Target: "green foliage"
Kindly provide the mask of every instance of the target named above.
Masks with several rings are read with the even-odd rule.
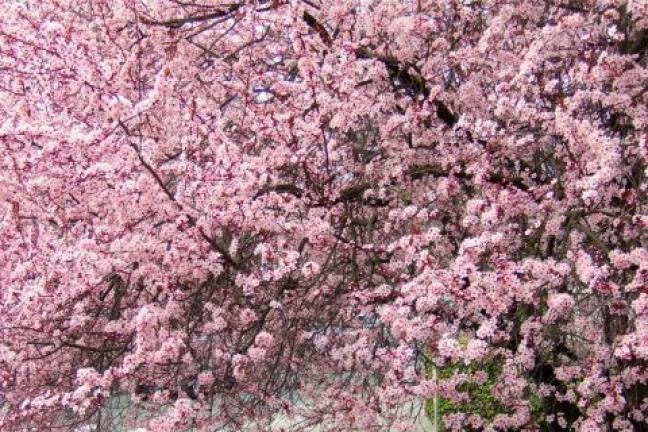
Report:
[[[470,402],[456,402],[450,399],[440,397],[438,403],[438,415],[441,420],[444,415],[455,413],[476,414],[487,420],[492,420],[497,414],[509,412],[491,392],[492,387],[496,383],[501,372],[501,364],[496,361],[489,361],[487,362],[477,362],[466,365],[462,363],[454,363],[437,369],[437,375],[439,380],[450,379],[453,375],[462,373],[470,376],[479,371],[484,371],[487,375],[487,380],[482,384],[477,384],[473,382],[467,382],[459,385],[457,389],[462,392],[467,394],[470,398]],[[429,417],[433,417],[433,401],[429,400],[426,404],[426,410]],[[428,370],[431,372],[433,365],[429,365]],[[443,426],[440,424],[442,431]]]
[[[499,381],[502,370],[502,363],[499,358],[466,364],[459,362],[450,364],[437,369],[437,379],[446,380],[457,374],[465,374],[469,377],[480,371],[487,373],[487,380],[482,384],[468,381],[458,386],[456,389],[470,397],[468,402],[457,402],[448,398],[438,397],[438,408],[439,430],[445,430],[442,419],[445,414],[462,413],[469,415],[478,415],[486,421],[491,421],[499,414],[508,414],[512,411],[502,404],[500,400],[492,394],[492,388]],[[543,409],[543,398],[533,391],[529,391],[528,397],[532,418],[541,416]],[[426,402],[426,412],[429,418],[434,418],[434,401],[431,399]],[[433,363],[427,365],[428,374],[432,376]]]

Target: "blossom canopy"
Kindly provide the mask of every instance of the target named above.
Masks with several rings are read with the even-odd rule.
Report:
[[[648,431],[648,207],[646,173],[648,158],[648,3],[644,0],[248,0],[4,0],[0,34],[0,430],[110,430],[119,420],[150,431],[272,429],[271,420],[279,414],[294,420],[294,430],[411,430],[416,420],[399,408],[436,397],[468,408],[476,386],[488,391],[489,410],[444,412],[442,420],[449,430]]]

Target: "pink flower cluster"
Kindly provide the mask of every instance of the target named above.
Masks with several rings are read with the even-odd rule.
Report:
[[[111,431],[120,416],[147,430],[265,430],[279,411],[303,425],[331,430],[407,430],[416,421],[401,408],[440,397],[463,405],[442,419],[453,430],[644,430],[648,405],[648,181],[648,7],[645,0],[530,1],[526,0],[389,0],[289,1],[67,0],[45,1],[4,0],[0,29],[0,431],[94,428]],[[492,410],[470,412],[474,386],[491,394]],[[118,404],[126,415],[109,415]]]

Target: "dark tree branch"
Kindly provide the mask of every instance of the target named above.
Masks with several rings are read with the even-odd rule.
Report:
[[[190,17],[178,18],[173,18],[163,21],[158,21],[142,18],[141,22],[147,25],[153,25],[162,26],[170,28],[179,28],[187,24],[207,21],[228,16],[243,6],[243,3],[236,3],[231,5],[226,9],[220,9],[208,14]]]

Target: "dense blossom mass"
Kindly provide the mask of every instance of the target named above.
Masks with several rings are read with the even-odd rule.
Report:
[[[459,408],[442,414],[444,428],[457,430],[648,431],[648,181],[648,2],[644,0],[196,0],[3,0],[0,36],[0,430],[112,430],[118,410],[128,426],[154,431],[267,429],[276,414],[294,419],[296,431],[319,425],[326,430],[410,430],[414,420],[399,407],[433,398]],[[477,387],[488,392],[489,411],[467,411]]]

